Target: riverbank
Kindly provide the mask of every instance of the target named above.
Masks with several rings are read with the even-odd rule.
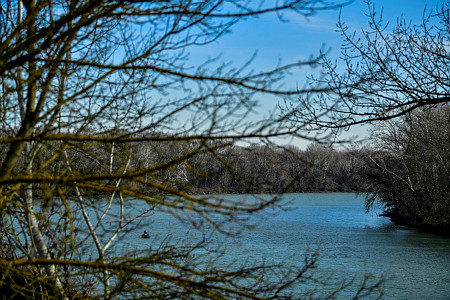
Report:
[[[431,224],[423,222],[414,222],[407,219],[400,215],[393,212],[387,211],[379,215],[381,216],[388,217],[393,223],[410,228],[419,230],[425,232],[434,234],[438,234],[446,237],[450,237],[450,222],[445,222],[447,223],[441,221],[440,224]]]

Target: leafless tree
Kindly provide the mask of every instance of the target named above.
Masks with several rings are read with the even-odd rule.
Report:
[[[233,168],[222,157],[221,149],[239,141],[258,139],[265,141],[284,135],[302,135],[300,130],[283,126],[276,117],[255,121],[248,117],[261,95],[296,96],[297,89],[281,89],[277,86],[291,69],[317,64],[315,59],[279,66],[271,70],[253,71],[249,65],[233,66],[216,58],[208,59],[201,65],[190,65],[189,50],[212,42],[226,34],[237,21],[263,14],[290,12],[307,15],[339,5],[325,1],[284,0],[267,3],[250,1],[189,1],[179,0],[157,1],[14,1],[4,0],[0,4],[1,145],[2,151],[0,177],[1,241],[2,294],[10,297],[57,298],[119,297],[132,298],[239,298],[288,297],[297,291],[292,286],[301,281],[320,283],[312,273],[317,261],[317,253],[307,255],[302,266],[265,265],[217,267],[208,246],[209,234],[192,245],[163,242],[143,251],[115,254],[111,247],[116,240],[137,228],[139,221],[157,211],[167,212],[197,228],[204,224],[213,232],[231,233],[224,223],[241,220],[242,214],[255,212],[276,203],[276,199],[263,198],[253,202],[189,195],[182,187],[185,182],[183,172],[197,172],[189,167],[188,160],[202,153],[208,153],[228,168]],[[145,153],[152,160],[137,164],[135,158],[145,143],[156,145],[152,153]],[[174,169],[182,176],[168,179],[160,174]],[[139,211],[133,210],[136,198],[146,207]],[[95,249],[95,255],[86,257],[85,249]],[[164,154],[163,147],[170,147],[173,151]]]
[[[450,211],[449,194],[450,159],[449,154],[450,122],[449,118],[450,112],[449,105],[434,107],[422,108],[403,116],[400,120],[386,122],[378,126],[374,132],[372,153],[367,159],[369,169],[366,169],[365,173],[372,185],[371,189],[373,193],[367,202],[367,209],[380,205],[393,220],[406,225],[429,229],[435,231],[448,232]]]
[[[359,33],[350,28],[342,20],[337,24],[344,39],[340,59],[336,62],[324,56],[322,61],[325,71],[319,76],[311,78],[313,82],[327,90],[318,94],[302,94],[297,102],[288,102],[285,111],[293,125],[309,127],[313,133],[327,134],[337,134],[355,125],[371,123],[396,118],[423,106],[448,103],[450,99],[450,57],[449,53],[450,35],[450,8],[448,2],[439,4],[436,8],[424,11],[422,24],[414,24],[400,17],[391,32],[392,25],[383,19],[383,13],[376,13],[370,1],[367,1],[368,29],[364,29]]]

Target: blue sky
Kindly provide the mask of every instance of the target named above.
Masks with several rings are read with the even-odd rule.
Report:
[[[287,63],[303,57],[307,57],[312,54],[317,54],[323,44],[332,48],[333,52],[338,52],[342,40],[336,29],[339,13],[344,22],[352,29],[359,32],[362,27],[367,27],[367,19],[364,15],[367,11],[367,4],[362,0],[357,0],[339,10],[325,11],[320,12],[313,16],[307,18],[291,13],[283,15],[289,21],[281,23],[273,14],[245,20],[234,26],[231,33],[204,49],[205,53],[211,50],[222,53],[224,58],[229,58],[234,61],[249,58],[257,49],[258,53],[258,62],[270,65],[275,65],[280,57]],[[430,0],[371,0],[379,14],[383,8],[383,19],[393,24],[402,16],[407,20],[411,19],[415,23],[421,21],[425,6],[435,9],[436,5],[444,1]]]
[[[351,31],[361,32],[361,28],[367,27],[367,18],[364,14],[368,11],[366,3],[362,0],[357,0],[339,10],[323,11],[307,18],[291,13],[283,15],[288,22],[280,22],[276,16],[268,15],[257,18],[250,18],[239,23],[232,28],[232,33],[205,47],[196,50],[192,57],[194,60],[211,57],[221,54],[224,61],[229,61],[238,66],[245,62],[257,51],[257,56],[252,67],[256,69],[268,69],[277,65],[280,59],[282,63],[289,63],[307,58],[312,55],[317,55],[322,47],[331,48],[330,57],[338,58],[342,39],[337,29],[336,25],[340,13],[342,19],[349,27]],[[400,17],[411,20],[413,24],[421,22],[425,7],[435,10],[437,5],[444,1],[421,0],[373,0],[371,5],[375,5],[375,11],[380,14],[383,10],[383,19],[394,25]],[[315,71],[305,68],[286,79],[285,86],[289,87],[302,86],[306,76]],[[276,105],[277,99],[261,99],[261,115],[266,110]],[[354,129],[346,135],[356,134],[361,137],[366,134],[367,127]],[[296,145],[302,148],[310,142],[295,141]]]

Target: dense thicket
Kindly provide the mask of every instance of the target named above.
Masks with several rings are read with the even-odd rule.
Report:
[[[372,155],[366,157],[368,168],[365,172],[373,193],[367,204],[368,208],[374,205],[380,204],[394,221],[411,226],[446,232],[450,232],[450,131],[450,106],[431,107],[413,112],[394,122],[385,122],[375,131]]]

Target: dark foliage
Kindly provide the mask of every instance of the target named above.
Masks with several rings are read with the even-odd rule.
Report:
[[[417,111],[396,122],[386,123],[375,132],[375,139],[374,152],[366,158],[368,167],[365,172],[374,192],[367,202],[367,208],[379,204],[385,209],[386,213],[394,222],[414,227],[418,227],[434,231],[450,232],[450,151],[450,107],[446,105]]]

